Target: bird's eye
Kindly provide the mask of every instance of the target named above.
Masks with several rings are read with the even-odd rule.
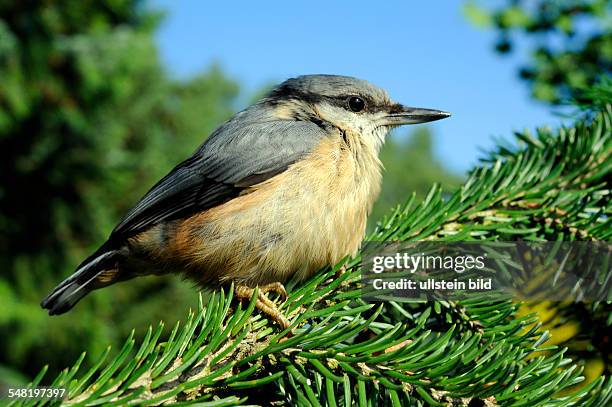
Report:
[[[359,97],[355,96],[352,96],[348,98],[348,105],[352,112],[358,112],[362,111],[365,107],[365,103],[363,99]]]

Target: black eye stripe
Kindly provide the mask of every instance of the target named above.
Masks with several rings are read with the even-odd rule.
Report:
[[[353,94],[347,94],[340,96],[335,96],[319,95],[307,92],[294,92],[281,93],[281,89],[277,89],[266,102],[267,103],[273,105],[283,100],[290,100],[292,99],[304,101],[313,105],[326,102],[335,106],[340,107],[348,111],[357,113],[362,112],[375,112],[387,109],[388,105],[384,104],[380,105],[376,104],[370,97]],[[355,111],[350,106],[348,101],[352,98],[359,98],[364,104],[360,111]]]
[[[275,105],[283,101],[292,100],[296,100],[303,101],[309,104],[314,105],[321,103],[328,103],[344,109],[348,111],[352,111],[348,102],[349,98],[353,97],[357,97],[364,101],[365,105],[362,112],[370,112],[386,111],[391,107],[390,102],[384,101],[378,102],[366,95],[348,94],[332,96],[314,93],[306,91],[294,89],[288,86],[281,86],[271,92],[267,99],[263,100],[266,104]]]

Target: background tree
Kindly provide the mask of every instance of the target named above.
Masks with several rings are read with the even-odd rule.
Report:
[[[584,89],[594,84],[602,77],[612,74],[612,2],[608,0],[503,0],[500,6],[492,6],[486,1],[470,1],[466,3],[465,12],[472,22],[481,27],[492,27],[497,33],[498,38],[494,49],[501,54],[510,54],[526,42],[531,48],[531,57],[519,70],[520,77],[530,84],[533,96],[537,99],[556,104],[573,97],[580,97]]]
[[[48,318],[38,305],[43,296],[105,238],[119,218],[150,186],[182,158],[188,156],[214,127],[233,112],[238,87],[215,67],[189,80],[178,82],[169,78],[160,64],[153,37],[160,16],[145,9],[141,2],[132,0],[72,1],[65,2],[9,0],[0,2],[0,303],[0,382],[21,381],[35,373],[38,360],[47,359],[53,372],[78,355],[74,343],[96,350],[114,343],[134,326],[145,327],[152,317],[172,321],[197,299],[195,292],[176,279],[152,279],[97,295],[92,301],[76,308],[69,318]]]

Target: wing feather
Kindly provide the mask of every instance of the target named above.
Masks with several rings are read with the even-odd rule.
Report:
[[[189,158],[177,166],[149,190],[146,194],[127,214],[112,232],[111,237],[125,238],[140,232],[162,221],[183,217],[221,204],[239,195],[243,189],[272,177],[284,171],[292,164],[311,152],[328,133],[319,125],[306,121],[277,120],[270,114],[262,114],[261,109],[250,108],[240,113],[216,130],[202,146]]]

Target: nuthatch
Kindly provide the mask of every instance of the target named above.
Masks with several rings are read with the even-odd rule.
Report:
[[[364,236],[367,217],[380,190],[381,166],[378,154],[389,130],[397,126],[432,121],[448,117],[449,113],[436,110],[407,107],[391,101],[385,91],[365,81],[349,77],[329,75],[308,75],[286,80],[257,103],[238,113],[214,131],[192,156],[177,166],[154,186],[119,223],[102,246],[78,266],[76,272],[59,284],[40,304],[52,315],[65,313],[90,291],[141,275],[151,274],[182,273],[203,287],[214,288],[234,283],[238,298],[249,298],[258,286],[257,307],[285,327],[289,324],[265,295],[269,291],[285,292],[282,283],[291,277],[303,280],[326,265],[335,264],[347,255],[356,253]]]

